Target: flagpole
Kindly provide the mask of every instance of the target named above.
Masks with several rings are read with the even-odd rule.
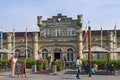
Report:
[[[103,34],[102,34],[103,31],[102,31],[102,26],[101,26],[101,48],[102,48],[102,39],[104,38],[102,37]],[[102,24],[101,24],[102,25]]]
[[[3,38],[2,40],[3,36],[2,31],[2,25],[1,27],[1,32],[0,30],[1,35],[0,33],[1,37],[1,49],[3,49],[3,43],[2,45],[3,41]],[[1,53],[1,61],[3,58],[3,53]]]
[[[88,50],[88,35],[87,24],[86,25],[86,35],[87,33],[86,40],[86,50]],[[88,54],[86,52],[86,60],[88,58]]]
[[[113,51],[116,47],[116,22],[115,24],[114,30],[113,33],[114,31],[113,36]],[[113,61],[114,59],[114,52],[113,54]]]
[[[13,42],[14,40],[13,44],[14,48],[13,51],[14,49],[14,55],[15,53],[15,29],[13,29]],[[17,53],[17,57],[18,59],[18,55]]]
[[[27,49],[27,44],[28,46],[27,41],[27,26],[26,28],[26,60],[28,58]]]

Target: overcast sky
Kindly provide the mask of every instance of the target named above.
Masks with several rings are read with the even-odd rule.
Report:
[[[27,25],[28,29],[28,31],[39,31],[39,29],[37,25],[37,16],[43,16],[44,21],[45,20],[48,18],[52,18],[50,17],[55,16],[59,13],[63,13],[61,14],[66,15],[69,17],[72,17],[73,19],[77,19],[77,15],[80,14],[84,15],[83,16],[83,30],[84,30],[88,21],[90,21],[91,29],[94,30],[100,30],[101,27],[101,25],[103,30],[108,30],[106,29],[113,30],[116,22],[117,28],[118,29],[120,29],[120,1],[118,0],[0,0],[0,24],[2,27],[4,32],[8,32],[13,30],[15,28],[16,31],[20,32],[24,32]]]

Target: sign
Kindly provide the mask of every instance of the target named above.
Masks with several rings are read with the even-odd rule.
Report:
[[[48,22],[48,25],[71,25],[71,22]]]
[[[21,75],[25,74],[26,76],[25,67],[25,61],[17,61],[15,65],[15,75]]]

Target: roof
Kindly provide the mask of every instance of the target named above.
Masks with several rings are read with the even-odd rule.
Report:
[[[104,53],[109,52],[103,48],[102,48],[98,46],[94,46],[91,48],[91,52],[106,52]],[[88,52],[88,50],[84,50],[84,52]]]
[[[111,52],[120,52],[120,47],[116,49]]]

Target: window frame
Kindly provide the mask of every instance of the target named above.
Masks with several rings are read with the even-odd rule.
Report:
[[[67,52],[67,62],[73,62],[74,60],[73,50],[72,49],[68,49]]]

